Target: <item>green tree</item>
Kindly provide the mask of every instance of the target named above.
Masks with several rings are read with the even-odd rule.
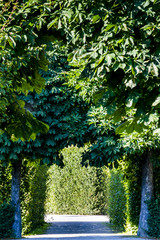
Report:
[[[0,101],[0,120],[1,132],[5,131],[12,137],[16,136],[18,138],[27,139],[32,138],[39,132],[48,132],[48,127],[34,118],[31,113],[24,108],[24,102],[18,100],[17,95],[22,92],[26,94],[30,91],[36,90],[39,94],[45,85],[45,80],[40,76],[39,69],[47,70],[47,62],[44,51],[45,45],[41,43],[36,43],[37,36],[34,27],[33,19],[31,16],[38,8],[38,6],[33,7],[33,11],[30,7],[29,1],[16,1],[12,0],[12,2],[0,1],[0,61],[1,65],[0,70],[0,92],[1,96]],[[39,9],[46,7],[39,4]]]
[[[115,131],[120,122],[115,124],[113,119],[107,119],[107,109],[101,105],[98,107],[94,107],[90,109],[89,116],[90,116],[89,121],[93,129],[93,133],[95,137],[96,141],[92,145],[90,149],[90,160],[91,164],[94,164],[99,166],[106,165],[109,163],[114,162],[116,167],[117,160],[121,159],[125,157],[125,161],[128,161],[128,165],[132,159],[132,166],[141,163],[140,165],[142,181],[141,186],[141,208],[138,235],[147,235],[148,227],[147,219],[149,215],[148,206],[146,201],[151,200],[154,194],[154,184],[153,173],[155,168],[154,166],[158,165],[159,157],[158,159],[160,146],[159,143],[159,130],[157,130],[158,124],[156,115],[151,115],[150,118],[149,128],[144,129],[144,131],[140,133],[134,132],[129,134],[125,131],[120,135],[116,135]],[[134,173],[135,175],[139,174],[139,170]],[[132,223],[132,213],[130,213]],[[134,208],[130,205],[131,206],[130,211]],[[131,183],[130,187],[131,191],[132,189]],[[134,167],[135,171],[136,171],[136,167]]]
[[[114,121],[120,123],[120,126],[117,125],[117,134],[126,131],[128,135],[134,131],[141,132],[146,128],[150,128],[150,124],[152,116],[156,117],[159,124],[159,71],[160,67],[159,34],[159,16],[160,2],[151,0],[145,1],[100,1],[81,1],[59,1],[63,6],[62,10],[57,13],[59,17],[53,25],[66,32],[69,40],[74,46],[74,50],[69,56],[68,60],[72,60],[71,64],[73,68],[69,76],[71,84],[82,89],[89,88],[93,89],[95,85],[99,90],[96,95],[97,99],[106,96],[106,101],[102,103],[107,109],[107,117],[114,117]],[[148,215],[148,207],[144,206],[145,194],[152,198],[153,188],[153,170],[151,160],[153,154],[151,148],[140,149],[144,152],[145,149],[142,176],[142,201],[138,235],[142,236],[146,236],[147,225],[143,226],[142,218],[146,224]],[[79,68],[78,75],[76,67]],[[157,123],[156,128],[160,128]],[[74,82],[76,77],[77,83]],[[152,138],[152,130],[150,135]]]
[[[157,122],[153,122],[155,123],[150,124],[150,128],[142,132],[144,133],[139,134],[135,132],[129,135],[124,134],[123,139],[123,145],[126,149],[126,153],[129,158],[130,155],[133,160],[138,155],[139,158],[142,162],[142,171],[141,175],[142,179],[141,184],[141,207],[140,214],[138,231],[138,235],[148,235],[148,225],[149,211],[147,201],[149,201],[153,198],[154,194],[154,173],[155,165],[158,165],[158,159],[160,146],[159,145],[159,135],[155,129],[157,128]]]
[[[106,105],[109,115],[113,114],[123,120],[123,116],[128,116],[127,110],[131,108],[135,109],[135,113],[130,120],[125,123],[125,129],[129,129],[132,124],[132,130],[141,131],[140,126],[147,125],[150,114],[157,113],[159,104],[159,23],[159,11],[160,5],[159,1],[147,0],[149,1],[113,1],[111,0],[106,2],[102,1],[97,2],[93,1],[85,1],[81,0],[78,4],[74,1],[63,2],[63,8],[59,15],[59,20],[61,24],[60,30],[64,28],[70,41],[74,44],[74,50],[67,60],[72,60],[71,65],[79,67],[79,74],[77,77],[77,85],[83,87],[87,86],[89,80],[93,87],[95,83],[101,87],[98,93],[101,97],[104,93],[107,97]],[[65,14],[69,19],[64,22]],[[75,79],[70,79],[75,85]],[[83,79],[87,84],[81,84]],[[73,68],[73,74],[76,72]],[[55,22],[53,26],[57,26]]]
[[[36,139],[24,142],[19,139],[18,141],[12,141],[17,138],[10,139],[10,135],[4,134],[0,136],[0,159],[3,164],[11,163],[13,170],[12,177],[11,200],[12,204],[16,206],[16,213],[14,231],[16,231],[16,236],[21,238],[21,221],[19,188],[20,184],[20,179],[21,167],[23,160],[33,161],[40,159],[42,163],[48,164],[53,163],[62,164],[61,160],[58,156],[59,150],[71,144],[75,144],[82,145],[85,140],[87,141],[89,132],[86,119],[86,114],[89,107],[88,103],[84,102],[78,91],[73,88],[68,88],[65,84],[65,77],[59,73],[68,68],[65,49],[55,45],[55,48],[59,47],[59,53],[56,55],[54,51],[48,52],[51,62],[48,73],[42,73],[46,80],[46,88],[39,94],[34,93],[29,93],[27,97],[23,95],[18,96],[20,100],[25,99],[27,108],[32,112],[33,117],[45,122],[50,128],[47,134],[37,134]]]

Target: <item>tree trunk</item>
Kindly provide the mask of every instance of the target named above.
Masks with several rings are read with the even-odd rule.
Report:
[[[151,199],[153,195],[153,185],[154,187],[153,180],[153,166],[151,161],[152,153],[153,152],[148,152],[143,161],[142,170],[142,176],[141,195],[141,208],[139,222],[138,231],[137,235],[143,237],[148,237],[147,230],[148,232],[148,219],[149,213],[148,206],[145,201],[150,200],[152,200]]]
[[[12,164],[13,169],[12,174],[12,178],[11,195],[11,205],[14,206],[15,210],[15,214],[14,218],[13,229],[14,236],[17,238],[21,238],[21,217],[20,200],[20,187],[21,171],[22,161],[20,160],[21,161],[16,161],[16,162]]]

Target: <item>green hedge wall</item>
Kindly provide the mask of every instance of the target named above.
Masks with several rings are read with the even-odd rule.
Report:
[[[118,230],[136,234],[138,227],[138,223],[140,210],[141,184],[141,165],[138,161],[134,164],[132,160],[127,160],[127,162],[125,158],[123,160],[119,161],[116,167],[112,166],[104,168],[106,175],[107,197],[106,199],[107,213],[110,218],[111,223],[113,224],[115,228],[118,228]]]
[[[98,179],[98,175],[101,175],[100,172],[98,173],[96,168],[91,166],[86,167],[81,165],[82,157],[84,150],[83,148],[79,148],[75,146],[70,147],[66,148],[61,152],[63,159],[64,166],[65,167],[61,168],[55,165],[51,166],[49,170],[49,175],[47,183],[47,191],[46,210],[48,213],[65,214],[97,214],[103,211],[101,203],[104,196],[102,189],[99,185],[101,184]]]
[[[119,162],[119,167],[121,170],[123,174],[124,183],[126,188],[127,203],[126,222],[125,230],[128,232],[136,234],[138,229],[139,217],[140,212],[141,194],[141,176],[142,164],[141,157],[137,155],[136,157],[136,155],[129,158],[130,159],[124,157],[122,161]]]
[[[118,230],[124,231],[125,229],[126,222],[127,202],[127,195],[124,183],[123,176],[121,169],[112,168],[112,169],[107,168],[106,170],[106,174],[108,179],[107,184],[108,199],[107,200],[107,212],[109,216],[110,220],[110,221],[114,226],[114,227],[118,228]]]
[[[44,217],[45,211],[44,207],[46,195],[46,184],[47,172],[48,168],[45,164],[41,166],[37,165],[38,166],[28,167],[24,167],[22,176],[23,175],[21,183],[21,190],[22,194],[21,201],[22,223],[22,233],[25,234],[43,225],[44,223]]]
[[[20,189],[21,193],[20,192],[21,198],[21,204],[22,226],[22,233],[25,234],[32,230],[38,226],[38,227],[44,223],[44,206],[46,194],[46,183],[47,173],[48,167],[44,165],[42,166],[39,165],[39,161],[32,166],[27,166],[25,161],[23,161],[22,171],[21,178],[21,185]],[[6,207],[5,202],[10,203],[11,184],[12,175],[11,177],[12,168],[11,165],[7,166],[3,166],[1,162],[0,163],[0,203],[3,209],[5,205]],[[5,221],[3,217],[3,222],[7,222],[5,223],[8,224],[8,214],[10,214],[6,212],[6,214],[2,216],[5,217]],[[10,226],[9,229],[11,229]],[[1,219],[0,222],[1,224]]]

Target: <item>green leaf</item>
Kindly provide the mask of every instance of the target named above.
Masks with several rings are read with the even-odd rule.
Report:
[[[25,102],[22,100],[17,100],[19,106],[22,108],[25,106]]]
[[[69,20],[71,17],[73,12],[71,12],[73,11],[69,9],[64,11],[63,10],[62,15],[63,15],[67,17]]]
[[[129,122],[127,121],[123,123],[116,128],[116,131],[115,129],[116,134],[121,134],[125,131],[126,131],[127,126],[128,128]]]
[[[58,29],[61,29],[62,27],[62,23],[60,19],[59,18],[58,25]]]
[[[131,134],[135,129],[136,124],[137,123],[133,122],[126,127],[126,132],[129,134]]]
[[[107,62],[108,66],[110,66],[112,62],[112,60],[115,56],[115,54],[113,53],[111,54],[107,54],[105,58]]]
[[[92,21],[93,25],[94,24],[100,20],[102,18],[98,15],[94,15]]]
[[[1,136],[4,132],[1,128],[0,130],[0,134]]]
[[[157,106],[160,102],[160,94],[152,104],[153,107]]]
[[[16,46],[16,42],[14,40],[10,35],[8,38],[8,42],[11,47],[14,48]]]
[[[104,59],[104,57],[100,58],[100,59],[97,63],[96,61],[95,67],[99,66],[102,62]]]
[[[74,54],[72,53],[71,52],[68,56],[67,61],[70,62],[73,58]]]
[[[157,76],[159,75],[157,66],[153,63],[152,62],[153,70],[154,73],[156,77]]]
[[[55,23],[57,23],[59,18],[57,17],[51,21],[47,26],[48,30],[49,29],[53,26],[54,26]]]
[[[105,27],[105,32],[109,31],[109,30],[117,25],[113,24],[108,24],[106,28]]]
[[[134,130],[139,133],[142,133],[143,131],[143,124],[137,124],[136,123],[135,128]]]
[[[141,28],[142,30],[146,30],[153,29],[154,26],[152,25],[148,25],[150,24],[146,25]]]
[[[101,89],[94,94],[93,98],[95,103],[96,103],[102,98],[106,91],[106,90],[107,89],[103,88]]]
[[[125,116],[126,112],[125,113],[125,109],[121,108],[123,109],[119,109],[115,111],[113,115],[114,119],[114,121],[115,123],[120,121],[122,116]]]
[[[154,136],[155,134],[160,136],[160,128],[159,128],[153,131]]]

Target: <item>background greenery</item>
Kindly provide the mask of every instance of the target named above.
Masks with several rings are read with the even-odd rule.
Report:
[[[72,146],[62,150],[61,153],[63,160],[62,160],[65,167],[61,168],[55,165],[51,166],[49,170],[49,174],[47,182],[46,210],[48,213],[65,214],[99,214],[104,212],[105,206],[105,198],[104,183],[102,180],[103,177],[101,172],[98,173],[96,167],[84,166],[81,165],[82,159],[82,155],[86,148],[79,148],[76,146]]]

